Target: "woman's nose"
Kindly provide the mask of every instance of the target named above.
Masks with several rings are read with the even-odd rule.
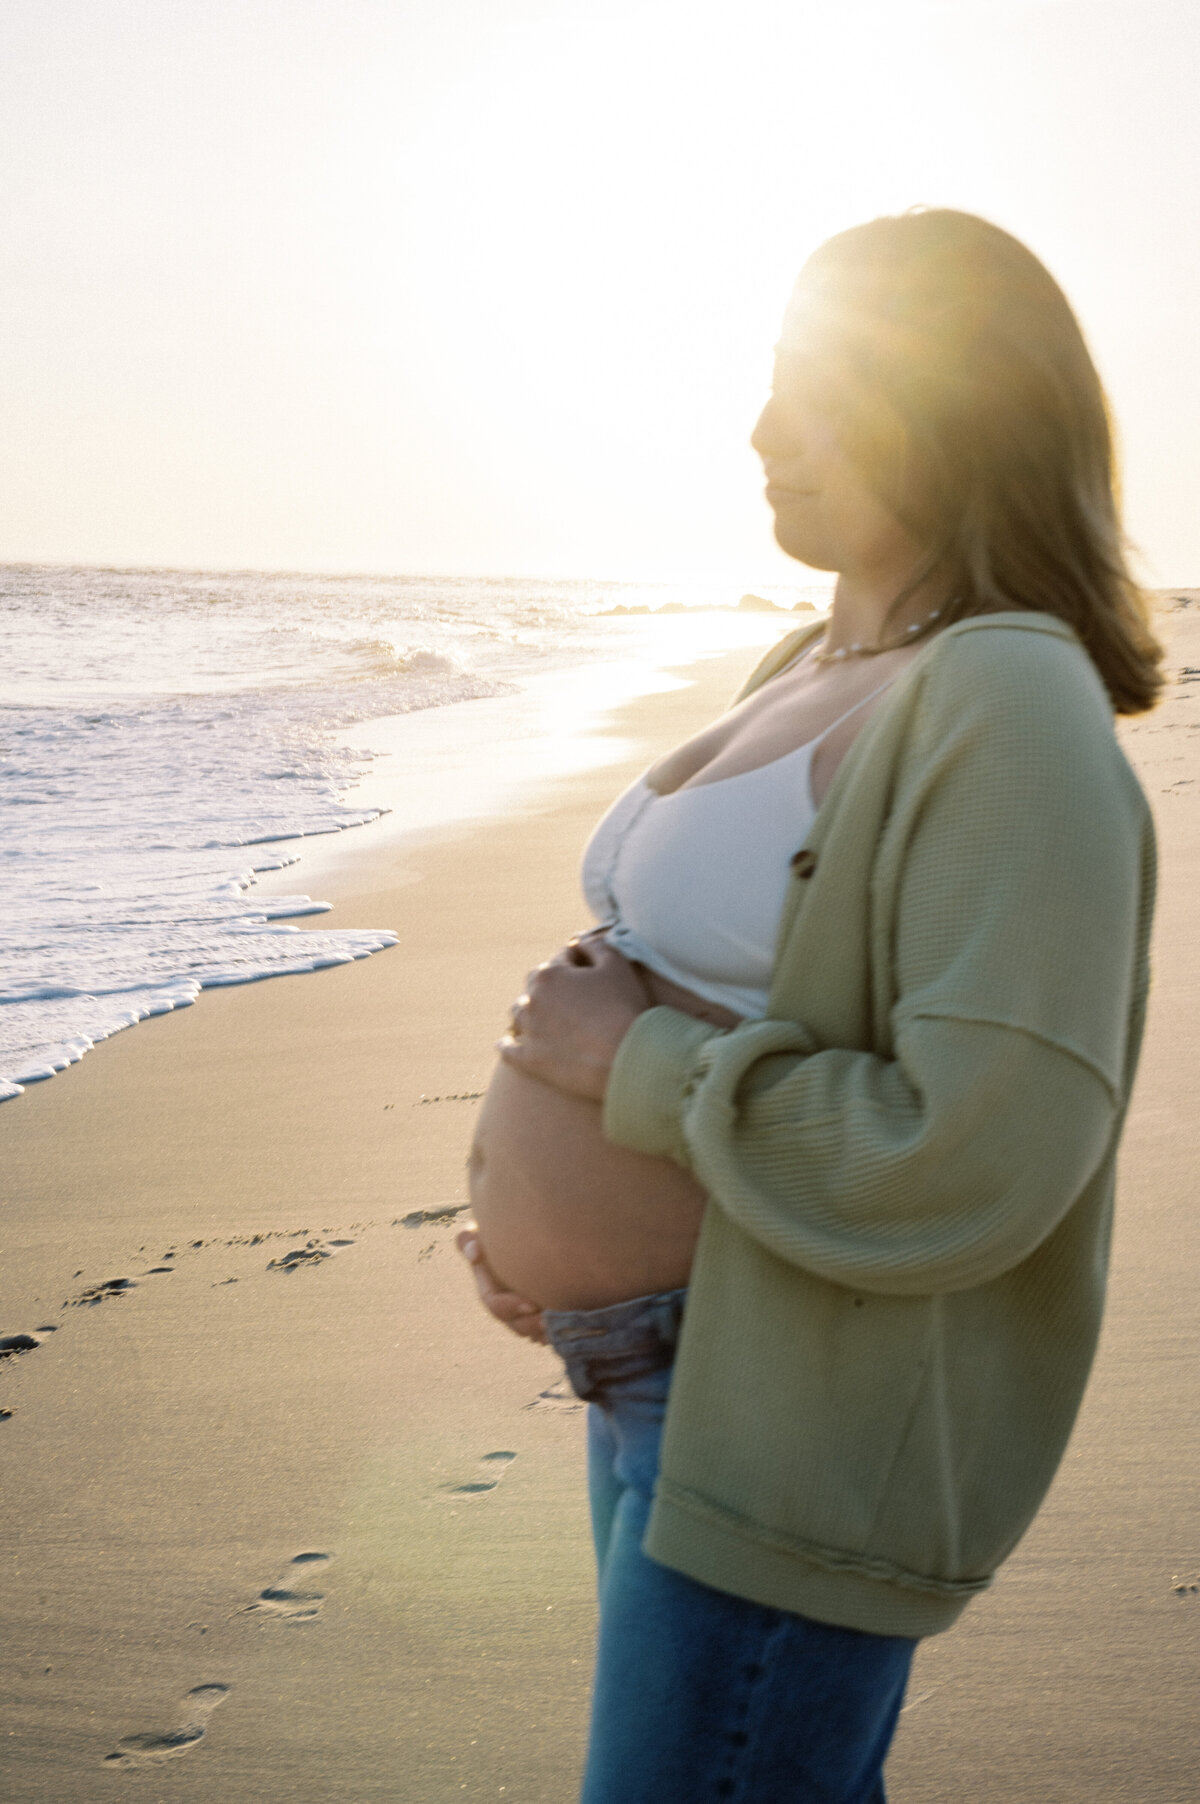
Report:
[[[752,447],[764,462],[771,458],[780,458],[786,455],[795,455],[797,448],[794,443],[786,444],[781,431],[778,408],[774,398],[769,398],[762,410],[752,432],[750,442]]]

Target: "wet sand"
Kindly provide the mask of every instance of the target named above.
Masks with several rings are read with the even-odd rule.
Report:
[[[580,1413],[560,1394],[553,1356],[507,1337],[478,1310],[452,1245],[471,1121],[507,1006],[526,969],[583,922],[576,861],[592,821],[634,771],[718,710],[756,654],[744,651],[696,666],[694,686],[630,703],[612,721],[630,756],[542,790],[519,813],[372,853],[366,836],[322,889],[337,905],[322,925],[394,927],[400,946],[359,964],[205,995],[194,1010],[145,1023],[0,1111],[0,1335],[27,1335],[38,1344],[0,1359],[4,1571],[0,1668],[0,1794],[18,1804],[110,1799],[438,1804],[460,1798],[570,1804],[581,1759],[593,1620]],[[1199,1794],[1192,1721],[1200,1621],[1198,1395],[1196,1140],[1191,1100],[1200,988],[1192,922],[1200,877],[1200,681],[1180,684],[1159,713],[1122,731],[1159,818],[1165,866],[1152,1023],[1126,1142],[1111,1307],[1097,1371],[1071,1451],[1045,1511],[991,1593],[920,1654],[889,1774],[893,1804],[1125,1800],[1177,1804]],[[1170,615],[1174,665],[1200,666],[1200,605]]]

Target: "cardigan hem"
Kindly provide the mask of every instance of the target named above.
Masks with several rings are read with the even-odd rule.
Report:
[[[645,1544],[647,1556],[700,1582],[769,1607],[780,1608],[821,1621],[874,1634],[919,1638],[949,1629],[972,1599],[992,1584],[993,1575],[961,1580],[938,1579],[912,1572],[894,1563],[831,1549],[747,1521],[661,1476]]]

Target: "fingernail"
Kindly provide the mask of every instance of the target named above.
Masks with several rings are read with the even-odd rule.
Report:
[[[463,1243],[462,1250],[464,1256],[468,1261],[473,1262],[477,1260],[479,1253],[479,1244],[476,1238],[471,1238]]]

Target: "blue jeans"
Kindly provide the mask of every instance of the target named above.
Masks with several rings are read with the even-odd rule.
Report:
[[[599,1583],[599,1625],[591,1727],[581,1804],[852,1804],[885,1804],[882,1768],[900,1708],[915,1642],[831,1625],[719,1591],[653,1561],[641,1551],[658,1471],[660,1438],[685,1292],[677,1290],[593,1311],[547,1312],[547,1329],[577,1394],[589,1402],[589,1484]]]

